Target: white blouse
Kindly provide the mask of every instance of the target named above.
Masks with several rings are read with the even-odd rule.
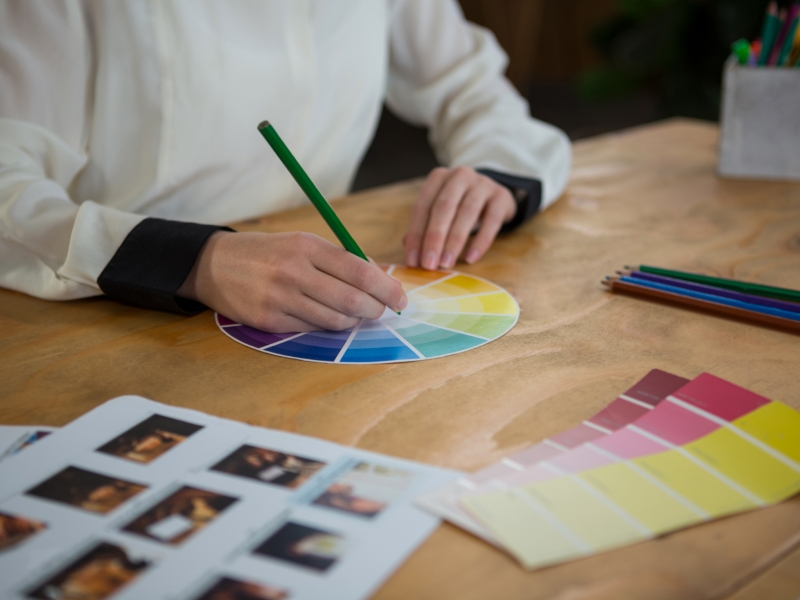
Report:
[[[0,0],[0,286],[43,298],[64,300],[100,294],[97,278],[131,229],[147,216],[205,223],[228,223],[301,205],[307,200],[257,131],[258,122],[269,119],[323,193],[330,198],[345,194],[373,135],[384,99],[393,112],[413,123],[429,127],[432,144],[442,164],[479,166],[543,181],[543,207],[563,193],[570,166],[570,143],[560,130],[529,117],[527,104],[502,75],[507,59],[490,33],[465,21],[455,0]]]

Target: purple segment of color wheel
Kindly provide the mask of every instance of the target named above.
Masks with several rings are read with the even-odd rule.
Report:
[[[752,304],[769,307],[792,312],[800,313],[800,304],[767,298],[760,296],[733,291],[702,284],[690,282],[674,278],[636,271],[631,271],[630,277],[677,287],[688,290],[722,297]]]
[[[224,331],[233,338],[242,343],[257,349],[276,343],[298,334],[292,333],[278,334],[265,332],[246,326],[242,325],[238,326],[226,327]]]
[[[318,331],[306,333],[270,348],[270,353],[291,357],[324,362],[333,362],[336,358],[352,332],[352,329],[338,332],[328,331]]]
[[[217,319],[219,326],[223,327],[224,326],[233,325],[237,324],[236,322],[218,313],[217,314]]]

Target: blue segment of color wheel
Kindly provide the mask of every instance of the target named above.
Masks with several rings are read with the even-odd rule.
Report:
[[[387,309],[379,320],[362,320],[356,327],[339,332],[327,331],[276,334],[262,331],[235,322],[221,315],[216,315],[217,325],[230,337],[242,344],[269,354],[308,361],[347,364],[373,364],[416,361],[445,356],[476,348],[500,337],[512,328],[518,319],[519,309],[515,300],[503,289],[478,277],[455,272],[434,272],[389,265],[387,272],[401,281],[409,299],[409,304],[400,316]]]

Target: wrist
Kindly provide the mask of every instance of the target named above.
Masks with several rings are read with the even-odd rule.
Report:
[[[193,300],[206,304],[203,300],[207,295],[205,292],[210,276],[213,257],[220,242],[226,236],[233,235],[234,232],[221,230],[214,233],[209,237],[199,253],[189,274],[184,282],[176,293],[176,296]]]

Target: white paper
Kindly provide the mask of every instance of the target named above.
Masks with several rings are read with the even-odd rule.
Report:
[[[45,426],[34,426],[30,425],[18,426],[0,425],[0,461],[15,454],[44,437],[56,429],[56,428]]]
[[[285,432],[259,428],[130,396],[110,401],[0,464],[0,515],[30,523],[30,532],[0,547],[0,598],[58,597],[92,588],[96,598],[194,600],[203,597],[213,585],[218,590],[247,589],[250,594],[270,600],[367,598],[436,527],[438,520],[412,505],[411,498],[452,481],[457,473]]]

